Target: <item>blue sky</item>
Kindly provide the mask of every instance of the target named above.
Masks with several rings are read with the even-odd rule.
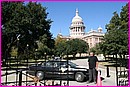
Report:
[[[53,37],[56,37],[59,32],[61,31],[62,35],[69,35],[69,27],[71,23],[72,19],[75,15],[75,11],[77,7],[79,11],[79,14],[82,18],[86,27],[86,32],[90,31],[92,29],[96,30],[100,25],[103,29],[103,32],[106,32],[105,25],[109,23],[110,20],[113,15],[113,12],[116,11],[119,13],[120,13],[122,6],[126,5],[127,2],[39,2],[43,5],[41,6],[47,7],[47,11],[49,14],[48,13],[48,18],[52,19],[53,23],[51,24],[51,28],[50,30],[53,35]]]

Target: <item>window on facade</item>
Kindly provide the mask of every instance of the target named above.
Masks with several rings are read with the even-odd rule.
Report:
[[[92,42],[92,38],[90,38],[90,42]]]
[[[102,38],[99,38],[99,42],[103,41],[102,40]]]
[[[95,41],[98,42],[98,38],[95,38]]]
[[[92,47],[92,43],[90,43],[90,47]]]
[[[86,39],[86,42],[88,42],[88,39]]]

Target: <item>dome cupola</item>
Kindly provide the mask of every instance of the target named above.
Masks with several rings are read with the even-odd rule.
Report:
[[[70,28],[70,35],[71,37],[78,38],[79,36],[79,38],[83,36],[85,33],[85,27],[82,19],[79,15],[78,9],[76,9],[76,13],[73,19],[72,18],[72,22]]]
[[[76,10],[76,14],[74,18],[73,17],[72,22],[83,22],[82,18],[79,16],[79,13],[77,8]]]
[[[98,32],[102,32],[102,29],[99,25],[98,30]]]

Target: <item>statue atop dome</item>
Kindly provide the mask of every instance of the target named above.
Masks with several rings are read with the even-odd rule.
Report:
[[[80,15],[79,14],[78,9],[76,9],[76,16]]]

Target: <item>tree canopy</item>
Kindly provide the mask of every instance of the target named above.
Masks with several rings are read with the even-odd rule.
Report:
[[[87,43],[84,41],[80,39],[76,39],[68,40],[69,41],[63,40],[63,39],[59,37],[59,38],[57,39],[56,44],[57,42],[56,47],[55,51],[56,49],[56,54],[60,55],[61,54],[63,55],[61,56],[66,55],[73,55],[74,58],[77,53],[86,53],[88,51],[88,47],[89,47]],[[57,41],[60,41],[59,44]]]
[[[74,56],[78,53],[86,53],[88,50],[88,44],[84,41],[80,39],[73,39],[68,41],[67,42],[67,54],[72,54]]]
[[[46,7],[44,7],[39,3],[34,2],[30,2],[26,4],[23,2],[2,2],[2,37],[2,50],[3,56],[8,49],[8,53],[10,52],[12,47],[14,47],[18,48],[18,54],[24,54],[25,50],[27,47],[28,44],[28,49],[31,51],[35,51],[33,50],[38,49],[38,46],[37,41],[41,41],[48,49],[54,48],[54,40],[50,31],[51,23],[52,23],[51,19],[48,19],[47,17],[48,13],[46,11]]]
[[[65,55],[66,45],[66,40],[65,40],[58,36],[55,40],[55,55],[58,56],[64,56]]]
[[[100,49],[107,54],[124,54],[124,55],[128,54],[128,4],[125,5],[127,6],[123,6],[121,10],[120,14],[119,14],[116,12],[113,13],[113,17],[111,18],[110,23],[106,25],[107,32],[106,33],[104,37],[104,42],[100,43]]]

